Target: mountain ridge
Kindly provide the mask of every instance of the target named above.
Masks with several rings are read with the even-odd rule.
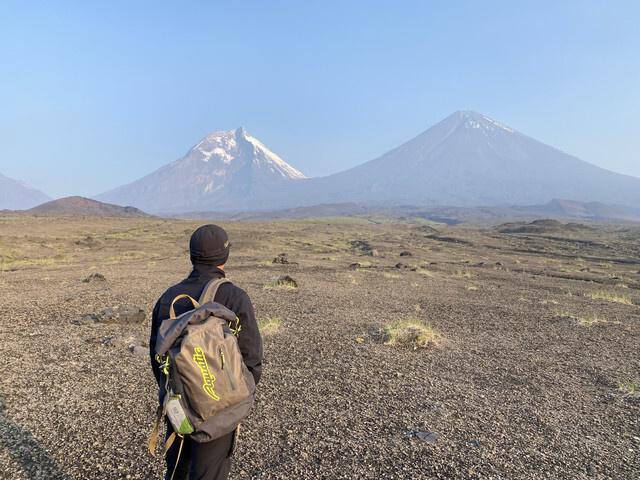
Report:
[[[355,203],[368,206],[427,205],[449,205],[455,207],[507,207],[545,204],[555,198],[564,198],[580,202],[598,202],[633,209],[640,207],[640,179],[608,171],[545,144],[475,111],[461,109],[415,137],[374,159],[346,170],[323,177],[309,178],[287,163],[246,132],[243,127],[229,131],[213,132],[189,150],[185,156],[132,183],[93,197],[98,200],[118,204],[130,204],[154,213],[171,213],[205,211],[275,210],[324,204]]]

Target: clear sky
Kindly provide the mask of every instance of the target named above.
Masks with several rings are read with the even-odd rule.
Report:
[[[209,132],[243,127],[292,166],[311,176],[329,175],[372,159],[410,139],[457,110],[472,109],[536,139],[590,162],[617,172],[640,177],[640,1],[401,1],[162,1],[39,1],[0,0],[0,174],[23,181],[56,198],[73,195],[91,196],[135,180],[180,157]]]

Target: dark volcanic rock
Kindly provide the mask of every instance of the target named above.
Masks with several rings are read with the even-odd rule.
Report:
[[[351,246],[359,255],[371,256],[372,254],[373,248],[369,242],[357,240],[349,242]]]
[[[277,283],[278,283],[282,285],[289,285],[296,288],[298,287],[298,283],[293,278],[288,275],[284,275],[277,278]]]
[[[272,260],[272,263],[279,264],[289,264],[289,262],[287,258],[286,257],[286,253],[281,253]]]
[[[106,282],[106,277],[103,275],[99,273],[95,273],[90,275],[82,281],[85,283],[90,283],[97,282],[101,283]]]

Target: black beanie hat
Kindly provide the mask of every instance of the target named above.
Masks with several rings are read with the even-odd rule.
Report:
[[[220,266],[225,265],[229,255],[229,245],[228,236],[224,229],[216,225],[210,224],[199,227],[192,235],[190,241],[190,255],[192,264],[201,264],[211,266]]]

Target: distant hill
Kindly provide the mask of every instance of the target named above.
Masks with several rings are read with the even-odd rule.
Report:
[[[0,209],[19,210],[27,209],[53,199],[50,196],[18,180],[15,180],[0,174]]]
[[[98,201],[78,196],[68,197],[51,201],[30,209],[23,213],[35,216],[73,216],[106,217],[141,218],[148,218],[152,216],[134,207],[129,206],[123,207],[116,205],[103,203]]]
[[[236,210],[246,208],[260,209],[264,198],[281,189],[286,181],[308,178],[281,159],[241,127],[236,130],[216,132],[206,137],[187,152],[185,156],[132,183],[95,196],[97,200],[123,205],[133,205],[151,212],[161,213],[224,210]]]
[[[550,214],[557,217],[562,218],[590,219],[595,220],[615,220],[640,222],[640,216],[630,213],[609,205],[599,202],[580,202],[568,200],[554,199],[541,207],[528,207],[533,211]]]

